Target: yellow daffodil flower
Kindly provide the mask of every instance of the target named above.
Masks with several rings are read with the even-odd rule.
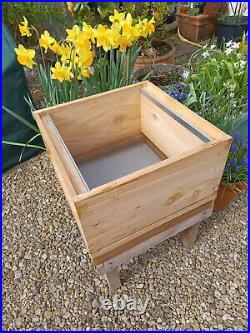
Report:
[[[92,41],[93,43],[94,41],[94,31],[92,27],[85,22],[83,22],[82,29],[83,34],[84,32],[85,38],[86,38]]]
[[[28,22],[25,16],[23,16],[23,20],[25,20],[19,24],[19,29],[21,36],[25,36],[30,37],[32,35],[30,31],[30,27],[28,26]]]
[[[113,23],[115,22],[119,22],[123,20],[125,16],[125,13],[119,13],[115,8],[114,13],[113,17],[111,14],[109,17],[109,21]]]
[[[50,45],[49,44],[49,49],[53,52],[57,54],[60,54],[61,49],[60,45],[56,42],[54,44]]]
[[[128,39],[126,36],[121,36],[119,42],[119,49],[121,52],[125,52],[128,46],[129,48],[132,44],[133,43],[129,40]]]
[[[110,30],[101,24],[99,24],[97,29],[94,31],[97,43],[97,47],[103,47],[104,51],[106,52],[111,49],[112,44],[113,46],[113,41],[111,37]]]
[[[68,35],[66,38],[66,40],[70,41],[74,43],[80,31],[80,29],[78,25],[74,25],[72,29],[66,29],[66,31]]]
[[[56,40],[51,36],[50,35],[48,31],[44,31],[44,32],[41,36],[39,40],[39,45],[45,49],[45,53],[46,53],[48,49],[52,44],[56,43]]]
[[[83,67],[87,67],[91,66],[93,62],[94,56],[95,55],[93,51],[84,51],[83,53],[79,55],[79,66]]]
[[[90,50],[91,48],[91,44],[90,40],[86,34],[84,33],[86,32],[80,31],[74,43],[74,45],[77,50],[77,52],[84,52],[86,50]]]
[[[14,49],[16,54],[17,54],[17,59],[19,63],[27,67],[32,69],[35,63],[33,59],[35,56],[35,50],[31,49],[26,49],[23,45],[19,44],[18,46],[19,47]]]
[[[53,74],[52,73],[52,78],[57,80],[61,82],[66,81],[64,80],[69,81],[74,76],[69,66],[63,65],[59,62],[56,62],[55,67],[51,67],[51,71]]]
[[[91,73],[89,69],[87,68],[81,68],[81,73],[82,77],[89,78],[91,75]]]
[[[69,46],[65,45],[61,45],[59,51],[58,49],[58,53],[61,57],[61,62],[64,63],[65,63],[70,59],[71,55],[71,48]]]

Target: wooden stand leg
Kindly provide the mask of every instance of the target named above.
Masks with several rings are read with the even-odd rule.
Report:
[[[121,286],[121,283],[119,275],[119,269],[117,268],[113,268],[113,269],[106,273],[106,275],[110,291],[112,292],[114,291]]]
[[[183,231],[181,234],[181,239],[183,244],[186,248],[190,248],[194,243],[196,240],[199,228],[200,222],[199,222]]]

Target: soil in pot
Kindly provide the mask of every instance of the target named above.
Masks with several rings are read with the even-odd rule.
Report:
[[[243,182],[239,182],[239,183],[227,185],[229,184],[226,184],[220,183],[218,191],[217,196],[214,203],[214,207],[213,211],[216,212],[222,211],[242,192],[246,191],[247,187],[247,183]]]
[[[175,51],[176,49],[174,45],[169,42],[165,40],[153,39],[150,45],[143,45],[142,47],[141,54],[138,56],[135,67],[143,67],[147,65],[165,63],[170,63],[174,61],[175,59]]]
[[[185,69],[180,66],[177,66],[173,64],[156,64],[152,65],[148,65],[141,69],[138,69],[136,73],[136,78],[139,82],[146,79],[153,83],[157,86],[159,87],[172,85],[180,83],[183,81],[183,76],[182,76]]]
[[[169,45],[164,43],[160,44],[161,43],[157,44],[153,44],[149,47],[142,47],[140,54],[142,56],[148,58],[154,58],[162,56],[168,53],[171,49]]]

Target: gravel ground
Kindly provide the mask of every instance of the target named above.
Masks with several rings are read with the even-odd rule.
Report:
[[[44,153],[14,168],[3,175],[3,330],[70,330],[111,329],[213,330],[247,330],[247,195],[242,195],[223,213],[215,214],[203,223],[195,246],[190,250],[185,249],[181,244],[178,236],[166,241],[159,246],[123,265],[121,275],[124,284],[115,295],[123,299],[132,298],[137,302],[138,310],[129,307],[124,310],[110,309],[106,310],[101,307],[103,297],[115,301],[109,294],[106,280],[100,277],[93,267],[86,250],[83,246],[80,235],[47,155]],[[148,302],[144,313],[140,314],[138,309],[141,301],[143,305],[148,297]]]

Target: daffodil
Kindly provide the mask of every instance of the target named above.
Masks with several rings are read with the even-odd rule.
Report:
[[[106,52],[111,49],[112,44],[113,46],[113,41],[111,37],[110,29],[107,28],[101,24],[99,24],[97,28],[96,30],[95,28],[95,35],[97,43],[97,47],[103,47],[104,51]]]
[[[133,43],[129,40],[128,40],[127,36],[121,36],[119,42],[119,50],[122,52],[126,51],[127,47],[130,47],[132,44]]]
[[[89,39],[90,41],[91,39],[93,43],[94,41],[94,31],[92,27],[85,22],[83,22],[82,29],[83,34],[84,32],[85,37]]]
[[[72,29],[66,29],[66,31],[68,35],[66,38],[66,40],[70,41],[74,43],[80,31],[80,29],[78,25],[74,25]]]
[[[79,76],[78,77],[79,81],[80,80],[83,78],[81,77],[88,78],[92,75],[91,74],[90,69],[89,68],[85,68],[84,67],[80,68],[81,71]]]
[[[86,32],[80,31],[75,40],[74,45],[77,50],[77,52],[84,52],[86,50],[90,50],[91,48],[91,44],[90,40],[86,34],[84,33]]]
[[[95,55],[93,51],[86,51],[82,53],[79,56],[79,65],[84,67],[88,67],[91,66],[93,62],[94,56]]]
[[[110,31],[110,37],[112,40],[112,48],[115,49],[119,47],[121,36],[119,32],[115,29],[112,28]]]
[[[44,31],[44,32],[41,36],[39,40],[39,45],[45,49],[45,53],[46,53],[48,49],[52,44],[56,43],[56,40],[51,36],[50,35],[48,31]]]
[[[114,15],[110,15],[109,17],[109,21],[113,23],[115,22],[119,22],[123,20],[125,16],[125,13],[119,13],[116,9],[114,11]]]
[[[65,45],[61,45],[59,51],[58,49],[58,53],[61,57],[61,62],[64,63],[65,63],[70,59],[71,55],[71,48],[69,46]]]
[[[18,46],[19,47],[14,49],[17,55],[17,59],[19,63],[29,68],[33,68],[33,66],[35,63],[33,59],[34,59],[35,55],[35,50],[31,49],[26,49],[23,45],[19,44]]]
[[[55,44],[49,45],[49,49],[53,52],[57,54],[60,54],[61,50],[61,48],[58,42],[53,43]]]
[[[56,62],[55,67],[51,67],[52,77],[52,78],[57,80],[61,82],[65,81],[70,81],[71,77],[72,79],[74,75],[73,74],[71,71],[70,67],[62,64],[60,62]]]
[[[25,20],[19,24],[19,31],[20,29],[21,36],[25,36],[30,37],[32,35],[30,31],[30,27],[28,26],[28,22],[25,16],[23,16],[23,20]]]

